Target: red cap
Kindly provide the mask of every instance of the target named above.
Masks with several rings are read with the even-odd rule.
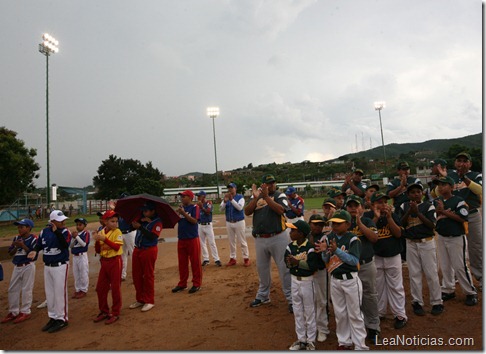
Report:
[[[116,216],[117,218],[118,216],[118,214],[113,210],[109,210],[105,212],[104,212],[102,216],[101,215],[101,219],[106,220]]]
[[[194,199],[194,193],[190,190],[186,190],[183,192],[179,193],[179,195],[184,196],[188,196],[192,199],[190,200]]]

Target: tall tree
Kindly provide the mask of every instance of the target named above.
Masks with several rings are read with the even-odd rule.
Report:
[[[40,169],[34,158],[37,154],[36,149],[25,147],[24,142],[16,138],[17,134],[16,132],[9,130],[4,127],[0,127],[0,204],[5,204],[13,202],[25,192],[30,191],[34,189],[33,181],[40,176],[36,173]]]

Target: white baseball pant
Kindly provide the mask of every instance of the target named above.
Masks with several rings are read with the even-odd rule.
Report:
[[[132,256],[133,254],[135,239],[136,234],[136,230],[123,234],[123,252],[121,256],[122,260],[122,269],[121,278],[126,280],[127,272],[128,258]]]
[[[88,255],[85,251],[85,253],[81,253],[77,255],[73,254],[73,274],[75,282],[75,291],[77,292],[81,291],[87,294],[89,283],[89,268]]]
[[[44,266],[44,274],[45,290],[47,302],[48,314],[49,318],[59,320],[68,321],[68,289],[67,284],[69,264],[63,264],[56,267]]]
[[[467,238],[470,267],[470,271],[473,275],[480,283],[482,286],[483,258],[483,240],[482,217],[482,208],[478,208],[478,212],[473,213],[468,215],[468,233]]]
[[[316,325],[318,333],[322,333],[328,335],[330,332],[328,326],[329,321],[328,314],[328,274],[326,269],[316,271],[313,277],[314,289],[315,308],[316,320]]]
[[[239,243],[242,251],[243,258],[249,258],[249,251],[248,246],[246,241],[245,228],[245,220],[241,220],[233,223],[227,221],[226,223],[228,234],[228,238],[230,245],[230,258],[236,259],[236,250],[237,242]]]
[[[32,262],[27,265],[19,266],[14,265],[8,291],[9,312],[16,316],[20,313],[29,314],[31,313],[32,295],[34,285],[36,266],[35,268],[35,263]]]
[[[206,225],[199,224],[199,234],[203,261],[209,261],[209,255],[206,239],[208,242],[214,262],[220,260],[217,247],[215,242],[215,238],[212,223]]]
[[[291,274],[291,284],[292,300],[295,324],[295,329],[298,341],[306,343],[314,342],[316,338],[316,322],[314,296],[313,281],[313,276],[305,277],[298,277]]]
[[[405,293],[403,285],[401,254],[390,257],[382,257],[375,255],[375,262],[377,271],[376,282],[376,286],[378,294],[378,308],[379,316],[382,317],[386,316],[388,306],[389,304],[393,315],[396,317],[401,317],[407,320],[405,308]]]

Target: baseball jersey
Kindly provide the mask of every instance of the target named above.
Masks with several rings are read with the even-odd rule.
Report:
[[[275,233],[279,233],[286,229],[285,222],[285,218],[284,214],[281,215],[277,213],[270,208],[265,200],[260,196],[257,201],[257,204],[253,216],[253,224],[252,235],[256,237],[257,234]],[[288,200],[285,194],[277,191],[273,194],[269,195],[269,197],[273,198],[275,202],[284,207],[285,212],[288,210]]]
[[[360,259],[361,249],[361,243],[356,235],[352,234],[352,233],[348,231],[341,236],[340,236],[333,232],[327,235],[329,241],[334,240],[336,241],[337,247],[343,251],[352,255],[358,259]],[[358,271],[358,265],[352,265],[345,263],[341,260],[337,254],[334,254],[330,256],[329,262],[326,265],[328,271],[331,275],[335,275]]]
[[[203,204],[201,212],[200,210],[200,215],[199,222],[202,223],[208,223],[212,222],[212,219],[213,205],[211,201],[206,201]]]
[[[186,218],[182,217],[178,223],[178,239],[190,239],[198,237],[198,223],[193,224],[189,222]],[[184,211],[197,220],[201,219],[200,218],[200,210],[199,206],[194,204],[189,204],[191,205],[183,206]]]
[[[231,200],[228,200],[225,204],[225,213],[226,221],[233,222],[244,220],[244,209],[239,210],[234,207]],[[244,204],[244,199],[243,195],[239,194],[236,194],[233,198],[233,200],[237,203],[238,203],[243,199],[242,203]]]
[[[314,242],[318,241],[322,242],[326,242],[328,245],[329,243],[326,235],[330,232],[324,232],[324,230],[321,234],[317,235],[312,235]],[[325,263],[321,256],[318,257],[318,262],[317,267],[320,271],[321,270],[325,269]]]
[[[297,194],[295,198],[288,198],[288,200],[293,207],[301,211],[299,216],[290,209],[285,212],[285,214],[287,218],[292,219],[297,217],[304,216],[304,199],[298,195]]]
[[[163,227],[162,223],[159,217],[155,217],[152,221],[148,222],[141,222],[141,227],[137,230],[135,238],[135,246],[139,248],[156,246],[158,242],[158,237],[159,237]]]
[[[351,194],[355,194],[354,192],[348,184],[345,184],[342,188],[341,190],[345,192],[347,195]],[[367,186],[366,183],[361,181],[362,182],[360,182],[356,184],[355,182],[355,186],[360,189],[364,194]]]
[[[66,228],[58,229],[54,232],[50,226],[41,231],[36,247],[36,250],[43,249],[43,260],[45,264],[48,264],[62,262],[69,262],[69,245],[71,241],[71,235],[70,231]]]
[[[465,234],[464,222],[459,222],[447,217],[444,215],[437,216],[436,230],[440,235],[445,236],[460,236]],[[444,210],[449,210],[453,212],[457,215],[461,217],[464,221],[468,221],[468,216],[469,214],[467,206],[463,198],[453,195],[452,197],[446,200],[442,197],[437,198],[442,200],[444,205]],[[435,204],[436,208],[438,206]]]
[[[453,194],[458,196],[464,199],[469,207],[469,210],[474,209],[481,207],[481,198],[470,190],[466,185],[462,178],[459,177],[456,170],[448,170],[447,175],[453,179],[455,183],[454,187]],[[477,172],[470,171],[465,174],[470,180],[482,186],[482,174]]]
[[[13,243],[21,239],[23,239],[24,244],[30,251],[26,251],[21,247],[17,247],[17,250],[11,262],[15,265],[29,263],[36,260],[37,256],[32,260],[27,257],[28,253],[33,250],[34,250],[37,243],[37,237],[31,233],[28,237],[22,238],[22,236],[18,235],[14,238],[11,246],[9,247],[8,252],[10,253],[15,247]]]
[[[81,245],[76,238],[73,238],[73,246],[70,253],[75,254],[85,253],[88,251],[88,247],[90,240],[90,232],[86,230],[81,231],[83,232],[78,233],[78,237],[80,237],[82,241],[86,242],[85,243],[85,246]]]
[[[399,194],[393,198],[393,205],[395,208],[395,212],[398,212],[400,205],[408,201],[409,201],[406,191]],[[395,189],[401,185],[401,179],[397,178],[392,179],[387,185],[387,189],[386,194],[389,195],[390,191],[391,191]],[[422,185],[421,181],[419,178],[408,176],[407,179],[407,186],[411,185],[412,184],[418,184]]]
[[[116,250],[110,247],[105,250],[103,246],[106,242],[102,241],[98,241],[100,246],[100,256],[106,258],[111,258],[123,254],[123,247],[122,249],[123,242],[123,238],[121,230],[117,228],[113,230],[107,230],[105,227],[100,233],[105,236],[107,240],[119,245],[121,246]]]
[[[286,261],[286,265],[292,275],[306,277],[313,275],[317,269],[318,261],[318,256],[314,249],[314,245],[307,239],[299,246],[296,241],[291,242],[286,248],[284,259]],[[287,258],[290,254],[300,261],[297,266],[291,264],[287,262]]]
[[[396,255],[401,253],[403,249],[400,239],[394,236],[391,231],[387,218],[382,216],[378,220],[376,223],[378,234],[378,240],[373,246],[375,254],[381,257],[392,257]],[[400,221],[398,215],[392,212],[392,217],[395,223],[400,227]]]
[[[410,214],[407,220],[407,224],[404,228],[404,236],[409,239],[420,239],[429,237],[434,236],[434,229],[431,229],[424,224],[422,222],[418,216],[413,214]],[[434,205],[428,201],[425,201],[417,205],[419,212],[423,215],[433,223],[436,224],[436,214]],[[402,216],[410,209],[410,201],[402,204],[400,208]]]
[[[349,231],[358,237],[361,242],[362,247],[361,252],[360,260],[366,260],[374,256],[374,252],[373,245],[361,231],[359,228],[355,217],[352,217],[350,228],[347,230]],[[368,228],[373,232],[377,233],[377,228],[373,220],[369,217],[363,216],[360,221]]]

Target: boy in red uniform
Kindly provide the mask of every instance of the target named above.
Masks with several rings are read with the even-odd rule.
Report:
[[[119,318],[122,303],[121,292],[121,276],[122,262],[121,260],[123,240],[122,233],[118,227],[118,215],[112,210],[107,210],[102,217],[104,221],[104,228],[99,232],[93,232],[93,236],[96,241],[95,246],[96,253],[100,253],[100,258],[101,266],[96,289],[98,296],[98,301],[100,312],[97,317],[93,320],[95,323],[105,320],[105,324],[111,324],[117,321]],[[111,289],[113,302],[111,314],[108,303],[108,293]]]

